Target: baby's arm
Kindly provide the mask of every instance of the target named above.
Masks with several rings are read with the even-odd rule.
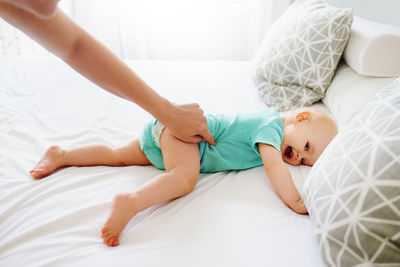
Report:
[[[275,190],[284,203],[290,207],[294,211],[300,214],[304,214],[308,213],[307,209],[303,202],[299,193],[293,181],[289,170],[282,159],[280,152],[274,147],[270,145],[259,143],[259,149],[263,162],[265,171],[271,182]]]

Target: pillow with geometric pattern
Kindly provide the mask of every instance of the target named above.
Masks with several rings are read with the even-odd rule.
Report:
[[[400,266],[400,77],[378,93],[347,126],[340,130],[338,134],[327,147],[313,167],[304,185],[302,195],[309,212],[319,243],[325,264],[331,266]]]
[[[321,99],[329,85],[349,37],[353,17],[351,8],[344,9],[331,6],[322,0],[296,0],[285,12],[269,29],[254,59],[255,67],[255,81],[260,98],[269,106],[281,111],[309,105]]]

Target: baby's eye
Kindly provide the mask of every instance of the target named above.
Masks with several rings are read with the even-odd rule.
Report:
[[[309,150],[309,143],[307,142],[305,146],[305,149],[306,151]]]

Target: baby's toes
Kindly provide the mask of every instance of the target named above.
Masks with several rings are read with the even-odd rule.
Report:
[[[107,245],[109,241],[112,236],[110,233],[104,233],[103,235],[102,233],[103,243]]]
[[[109,236],[107,241],[107,245],[110,247],[114,245],[113,244],[116,238],[113,234],[112,236]]]
[[[101,231],[102,235],[110,231],[110,228],[106,226],[104,226]]]
[[[119,242],[118,237],[113,237],[112,239],[111,246],[115,247],[119,245]]]
[[[101,237],[103,238],[103,243],[107,245],[108,246],[117,246],[119,244],[118,239],[109,229],[105,229],[103,228]]]
[[[43,172],[39,169],[32,169],[30,172],[31,176],[35,178],[39,178],[41,177]]]

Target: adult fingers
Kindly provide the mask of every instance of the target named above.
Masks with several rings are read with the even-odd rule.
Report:
[[[209,143],[211,145],[215,146],[216,144],[216,143],[211,133],[207,127],[206,131],[204,131],[201,135],[204,140],[205,141]]]
[[[188,143],[191,143],[195,144],[200,142],[205,141],[203,137],[199,135],[194,136],[190,137],[185,140],[181,140]]]
[[[180,107],[184,109],[197,109],[203,112],[203,110],[201,109],[199,104],[197,103],[190,103],[186,104],[181,104]]]

